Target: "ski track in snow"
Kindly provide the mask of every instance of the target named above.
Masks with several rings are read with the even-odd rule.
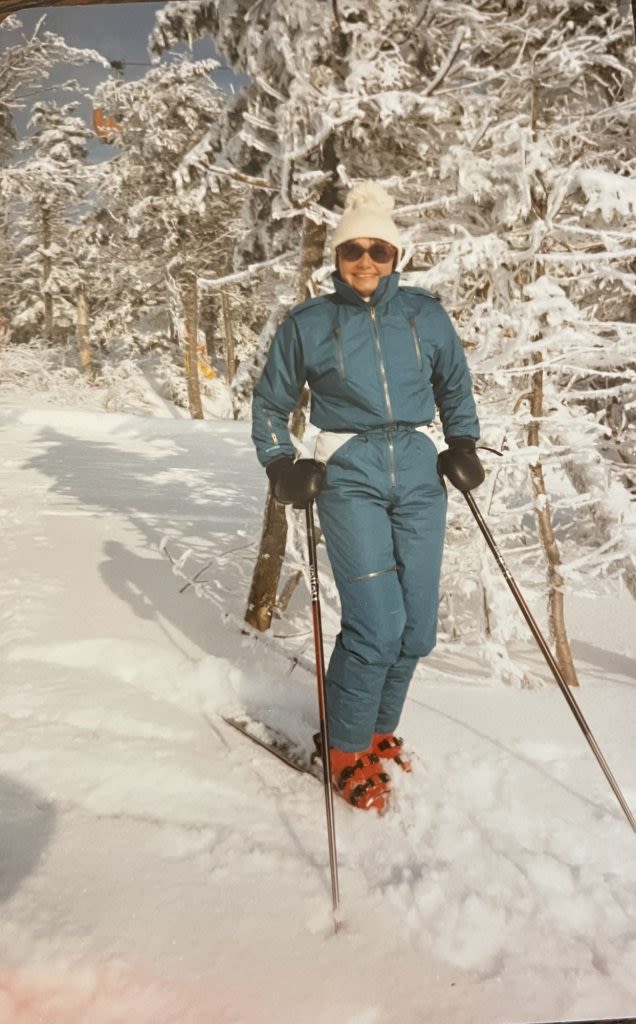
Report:
[[[236,1024],[255,1021],[360,1024],[507,1022],[636,1013],[636,842],[561,696],[553,686],[527,691],[494,686],[474,650],[438,649],[418,671],[401,728],[414,751],[414,773],[396,778],[391,808],[382,819],[335,804],[344,928],[333,937],[322,789],[314,780],[295,774],[224,725],[219,714],[244,708],[306,744],[315,725],[315,682],[288,654],[310,663],[312,643],[302,586],[276,631],[293,634],[287,642],[241,637],[238,629],[255,552],[265,486],[244,424],[161,421],[50,410],[4,414],[0,450],[5,568],[0,596],[2,679],[0,694],[0,1024],[106,1024],[125,1020],[151,1024]],[[587,621],[579,636],[584,684],[577,697],[633,807],[636,801],[634,657],[629,647],[603,654],[603,628],[592,634]],[[537,675],[545,674],[531,647],[519,653]],[[329,638],[337,626],[335,614],[325,610]]]

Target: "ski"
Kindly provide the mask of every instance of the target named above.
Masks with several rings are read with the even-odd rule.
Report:
[[[221,716],[227,724],[257,745],[272,754],[289,767],[302,774],[310,775],[318,780],[322,780],[322,775],[320,759],[316,755],[308,754],[306,749],[298,743],[293,741],[283,733],[261,722],[244,715],[239,717]]]
[[[636,1017],[622,1017],[618,1018],[607,1018],[581,1019],[563,1019],[548,1021],[536,1021],[531,1024],[636,1024]]]

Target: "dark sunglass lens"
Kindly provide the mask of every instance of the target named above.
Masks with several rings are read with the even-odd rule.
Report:
[[[391,247],[380,243],[374,243],[368,250],[370,256],[373,261],[382,263],[390,261],[393,257],[396,251]]]
[[[391,261],[394,257],[396,253],[395,248],[386,243],[375,242],[367,250],[355,242],[344,242],[338,248],[338,252],[341,258],[347,261],[358,261],[366,252],[370,256],[371,260],[378,263],[383,263]]]
[[[362,247],[355,243],[348,242],[350,243],[343,243],[339,248],[339,252],[342,258],[348,261],[354,261],[361,258],[365,251]]]

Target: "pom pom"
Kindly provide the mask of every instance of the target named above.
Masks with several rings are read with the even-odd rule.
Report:
[[[355,210],[371,206],[388,212],[392,210],[394,206],[394,199],[380,186],[373,182],[369,181],[354,186],[347,197],[345,205],[345,212],[351,210]]]

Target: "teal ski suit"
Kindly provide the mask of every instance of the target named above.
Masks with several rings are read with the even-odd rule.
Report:
[[[252,438],[263,466],[283,455],[295,455],[287,422],[306,381],[311,389],[311,423],[330,436],[341,433],[347,438],[328,459],[324,489],[317,499],[319,517],[341,603],[341,626],[326,674],[328,727],[332,747],[358,752],[369,748],[374,733],[395,732],[417,661],[435,646],[447,492],[436,471],[437,451],[431,437],[416,428],[431,424],[438,406],[445,437],[480,437],[468,368],[461,344],[439,299],[423,288],[400,287],[398,272],[383,277],[368,302],[334,273],[334,292],[293,307],[273,339],[262,375],[254,390]]]

